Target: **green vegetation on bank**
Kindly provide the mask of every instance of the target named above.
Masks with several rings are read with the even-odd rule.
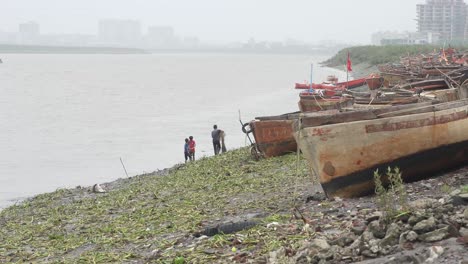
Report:
[[[0,212],[0,263],[46,262],[55,263],[125,263],[136,259],[159,263],[170,263],[175,260],[193,263],[207,263],[209,259],[226,260],[229,256],[213,255],[206,250],[224,250],[228,252],[247,250],[261,255],[278,248],[284,243],[294,244],[299,238],[297,234],[281,236],[265,226],[272,221],[287,222],[286,212],[294,208],[299,195],[311,186],[307,165],[294,154],[253,162],[246,147],[221,155],[174,167],[167,173],[157,173],[138,176],[102,185],[110,191],[106,193],[92,193],[88,188],[62,189],[55,192],[37,196],[20,204],[8,208]],[[253,213],[263,213],[260,224],[252,229],[241,231],[242,241],[233,248],[233,235],[215,235],[192,247],[177,249],[181,238],[187,239],[211,222]]]
[[[148,53],[143,50],[132,48],[123,48],[101,47],[76,47],[54,46],[28,45],[14,45],[0,44],[0,53],[47,53],[70,54],[139,54]]]
[[[362,46],[352,47],[340,50],[338,53],[329,59],[323,62],[323,65],[331,67],[341,66],[346,64],[348,51],[350,53],[350,57],[353,64],[359,64],[364,63],[370,65],[375,65],[394,62],[398,62],[401,57],[411,55],[415,55],[423,53],[429,53],[435,50],[440,50],[443,46],[423,45],[389,45],[385,46]],[[454,47],[458,49],[464,49],[464,47]]]

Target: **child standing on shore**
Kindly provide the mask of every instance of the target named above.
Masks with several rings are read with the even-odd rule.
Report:
[[[189,139],[187,138],[185,138],[184,150],[185,162],[185,164],[188,160],[190,156],[189,149]]]
[[[195,152],[196,142],[193,140],[193,136],[190,136],[189,139],[189,143],[188,141],[189,147],[189,152],[190,156],[189,156],[191,161],[194,161],[195,159]]]

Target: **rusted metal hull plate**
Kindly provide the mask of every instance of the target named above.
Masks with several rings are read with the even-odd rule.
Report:
[[[312,127],[307,127],[295,132],[295,136],[300,145],[302,151],[315,172],[319,175],[320,181],[328,195],[347,197],[358,196],[375,191],[372,180],[373,172],[377,169],[386,171],[387,166],[400,167],[404,180],[409,181],[416,180],[440,170],[445,169],[468,162],[468,106],[464,105],[446,110],[378,119]]]
[[[266,121],[252,121],[250,125],[253,131],[254,136],[257,146],[262,153],[265,157],[269,157],[283,155],[297,150],[297,145],[294,139],[293,135],[292,124],[294,120],[271,120]]]

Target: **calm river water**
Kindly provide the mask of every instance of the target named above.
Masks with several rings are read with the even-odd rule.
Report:
[[[11,54],[0,56],[3,61],[0,68],[0,208],[32,195],[64,188],[102,183],[126,176],[119,159],[122,158],[130,176],[165,168],[184,161],[183,150],[184,138],[193,135],[198,144],[197,157],[213,155],[210,134],[214,123],[227,132],[226,145],[230,149],[248,145],[245,135],[241,132],[238,113],[239,109],[244,122],[257,116],[278,114],[297,111],[298,91],[294,89],[294,84],[310,78],[310,63],[314,63],[314,80],[322,81],[331,73],[343,78],[343,74],[333,69],[318,67],[317,63],[327,58],[296,55],[231,55],[215,54],[151,55],[58,55]]]

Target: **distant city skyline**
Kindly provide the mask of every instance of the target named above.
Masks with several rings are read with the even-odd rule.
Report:
[[[284,41],[288,39],[299,40],[310,43],[316,43],[320,41],[334,41],[361,44],[370,44],[372,32],[391,30],[416,31],[416,4],[424,3],[424,0],[400,0],[384,1],[364,0],[349,1],[345,0],[312,1],[302,0],[289,1],[245,0],[228,0],[224,1],[206,0],[195,1],[179,0],[170,2],[163,0],[137,0],[133,1],[117,0],[102,0],[98,1],[84,0],[79,1],[65,0],[3,0],[2,5],[2,15],[0,19],[0,32],[16,32],[19,24],[34,21],[41,25],[41,34],[74,34],[97,35],[99,19],[123,19],[140,21],[144,33],[151,26],[172,27],[179,36],[197,37],[203,43],[225,44],[233,42],[244,42],[251,38],[260,41]]]

